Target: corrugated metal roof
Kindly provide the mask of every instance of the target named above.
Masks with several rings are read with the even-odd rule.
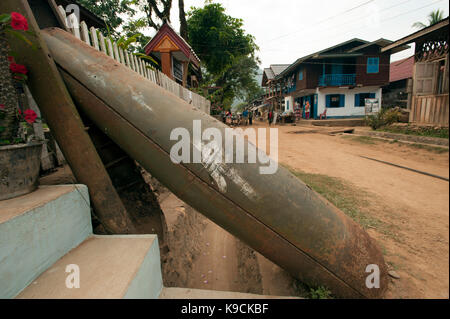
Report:
[[[264,73],[265,73],[268,80],[272,80],[275,76],[275,75],[271,68],[264,68]]]
[[[270,65],[270,67],[272,70],[275,76],[276,76],[281,73],[288,67],[289,67],[289,64],[272,64],[274,65]]]
[[[280,78],[289,72],[293,70],[299,65],[306,60],[310,59],[311,58],[315,58],[322,54],[324,54],[331,51],[335,51],[341,47],[347,46],[349,45],[353,45],[353,48],[356,47],[369,43],[369,42],[361,39],[355,38],[352,39],[347,41],[346,41],[328,48],[322,50],[303,57],[298,59],[288,67],[279,74],[278,73],[277,78]],[[352,49],[347,49],[344,53]]]
[[[391,63],[390,66],[390,77],[388,81],[393,82],[409,78],[412,78],[413,74],[414,58],[414,56],[410,56],[412,57],[407,58],[397,61]]]

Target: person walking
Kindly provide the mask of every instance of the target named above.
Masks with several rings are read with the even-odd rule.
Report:
[[[253,111],[250,111],[249,114],[249,125],[252,125]]]
[[[247,125],[248,116],[248,112],[249,113],[247,109],[245,109],[242,114],[243,120],[244,121],[244,125]]]
[[[269,127],[272,122],[273,115],[272,110],[269,110],[268,115],[268,119]]]

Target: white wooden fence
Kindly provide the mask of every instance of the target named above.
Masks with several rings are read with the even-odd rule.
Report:
[[[158,70],[153,69],[145,60],[139,58],[135,55],[119,47],[116,42],[112,41],[109,37],[105,37],[100,31],[93,27],[89,29],[84,21],[78,22],[77,16],[73,13],[66,17],[66,11],[62,6],[58,6],[59,12],[63,21],[65,21],[66,27],[74,36],[100,51],[101,51],[130,68],[144,77],[162,87],[206,113],[210,115],[210,110],[211,102],[203,97],[183,87]]]

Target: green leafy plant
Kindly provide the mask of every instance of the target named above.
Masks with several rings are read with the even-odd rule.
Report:
[[[447,127],[420,126],[416,126],[409,124],[405,126],[388,126],[383,128],[382,130],[387,132],[403,134],[409,135],[424,136],[431,137],[444,138],[449,139],[449,128]]]
[[[312,299],[331,299],[331,291],[327,289],[327,288],[323,286],[320,286],[316,288],[310,288],[309,297]]]
[[[423,29],[429,26],[431,26],[437,23],[443,19],[444,17],[444,11],[443,11],[439,9],[436,10],[431,12],[428,16],[428,25],[421,22],[415,22],[412,26],[412,27],[420,29]]]
[[[158,65],[157,61],[155,60],[151,57],[145,54],[139,53],[134,53],[132,54],[143,60],[147,60],[157,65]]]
[[[366,116],[366,124],[372,128],[374,130],[376,130],[382,127],[393,124],[393,123],[398,122],[400,115],[401,115],[398,110],[392,109],[388,109],[382,108],[378,113],[371,115]]]

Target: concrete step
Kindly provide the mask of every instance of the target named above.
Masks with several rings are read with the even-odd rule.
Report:
[[[98,299],[141,298],[158,298],[163,287],[162,282],[157,235],[124,235],[102,236],[93,235],[86,240],[59,260],[30,284],[27,288],[16,297],[30,299],[36,298],[63,299],[89,299],[94,298]],[[67,269],[68,265],[76,265],[77,268]],[[77,274],[79,274],[79,288],[77,288]]]
[[[336,119],[310,120],[312,125],[317,126],[323,126],[340,127],[344,126],[345,127],[349,127],[364,126],[365,124],[365,120],[364,116],[361,116],[361,118],[348,118]]]
[[[164,287],[160,295],[159,299],[302,299],[298,297],[277,296],[265,295],[246,293],[223,291],[209,290],[196,289],[184,288],[172,288]]]
[[[91,217],[88,191],[85,185],[59,185],[57,186],[42,186],[32,193],[8,200],[0,201],[0,298],[10,298],[14,297],[50,266],[72,249],[77,246],[92,234]]]

